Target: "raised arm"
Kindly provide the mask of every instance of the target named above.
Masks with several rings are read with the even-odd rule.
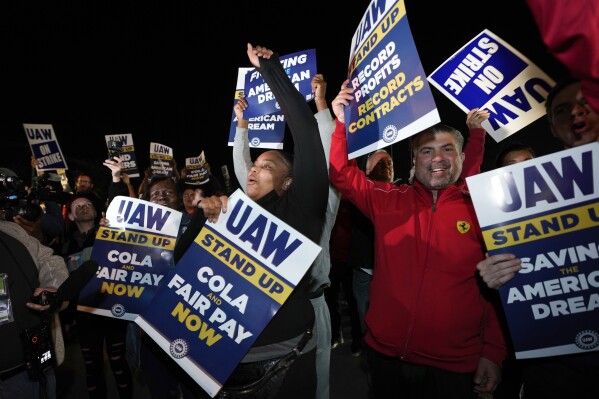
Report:
[[[244,95],[241,95],[234,107],[234,111],[237,119],[237,124],[233,146],[233,156],[234,172],[240,186],[245,193],[246,189],[247,177],[252,164],[250,154],[250,150],[248,133],[249,121],[243,117],[243,112],[247,109],[248,105]]]
[[[277,55],[266,49],[259,46],[254,47],[249,43],[247,49],[249,59],[262,75],[272,91],[284,114],[287,125],[293,137],[294,149],[293,183],[288,191],[290,196],[308,212],[313,215],[324,215],[326,207],[328,186],[327,166],[323,147],[321,143],[317,124],[310,108],[303,97],[295,87],[285,72]]]
[[[462,169],[462,179],[480,173],[481,167],[483,160],[485,145],[485,138],[486,132],[482,126],[482,122],[488,119],[490,115],[489,111],[476,108],[474,108],[467,114],[466,123],[469,129],[469,136],[468,141],[463,150],[465,157]]]

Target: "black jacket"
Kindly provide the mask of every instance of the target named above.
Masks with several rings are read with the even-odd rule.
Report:
[[[282,109],[294,142],[293,182],[288,190],[280,197],[273,191],[257,201],[259,205],[316,243],[319,242],[325,218],[328,194],[328,176],[326,160],[320,137],[317,123],[310,108],[303,97],[294,86],[281,65],[278,56],[274,55],[269,59],[260,59],[260,72],[271,89]],[[314,327],[314,311],[308,295],[309,270],[294,291],[254,343],[254,347],[283,342],[302,335],[306,329]],[[187,231],[177,242],[174,255],[176,262],[182,256],[200,231],[205,221],[202,213],[197,211]]]

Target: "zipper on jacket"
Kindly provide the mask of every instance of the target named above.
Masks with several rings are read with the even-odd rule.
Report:
[[[433,198],[432,211],[433,212],[437,211],[436,210],[436,206],[438,191],[434,190],[432,191],[431,192]]]

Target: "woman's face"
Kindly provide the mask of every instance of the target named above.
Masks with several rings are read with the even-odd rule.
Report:
[[[150,194],[150,202],[166,206],[172,209],[178,210],[181,209],[182,203],[177,187],[176,183],[170,179],[160,181],[154,184],[149,190]]]

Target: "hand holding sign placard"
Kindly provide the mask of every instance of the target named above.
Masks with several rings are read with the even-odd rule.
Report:
[[[129,197],[116,196],[107,210],[106,219],[111,223],[109,227],[99,227],[91,256],[100,266],[98,272],[81,293],[78,310],[129,320],[133,320],[149,303],[165,276],[172,266],[172,255],[182,214],[168,207]]]
[[[320,251],[320,247],[250,200],[241,190],[237,190],[228,200],[228,211],[221,214],[215,224],[205,224],[195,241],[166,278],[154,300],[136,321],[186,372],[212,396],[216,394],[260,333],[285,302]]]
[[[599,143],[591,143],[467,178],[475,208],[489,254],[514,254],[523,263],[517,275],[500,287],[500,291],[517,358],[542,357],[599,350],[599,241],[599,173]],[[510,270],[519,268],[512,259],[505,259],[499,267]],[[497,276],[503,276],[500,269]]]

